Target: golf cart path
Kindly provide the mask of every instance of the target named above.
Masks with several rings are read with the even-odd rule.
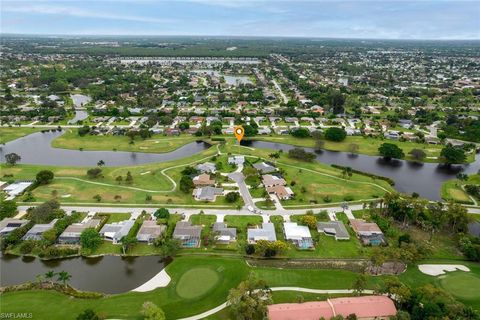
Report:
[[[334,290],[313,289],[298,287],[272,287],[270,291],[291,291],[311,293],[318,294],[350,294],[355,291],[352,289],[332,289]],[[220,311],[224,309],[228,306],[228,302],[224,302],[224,303],[203,313],[188,317],[179,319],[177,320],[198,320],[203,319]],[[372,290],[365,290],[361,293],[372,294],[375,292]]]

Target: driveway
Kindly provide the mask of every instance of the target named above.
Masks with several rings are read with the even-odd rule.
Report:
[[[231,179],[236,182],[239,188],[240,195],[241,195],[244,201],[246,207],[247,206],[251,206],[255,209],[255,206],[251,195],[245,182],[245,178],[242,172],[232,172],[227,176]]]

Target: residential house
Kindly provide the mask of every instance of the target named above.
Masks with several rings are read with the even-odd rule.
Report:
[[[317,228],[318,232],[322,232],[326,235],[333,236],[335,237],[335,240],[349,240],[350,236],[345,226],[342,221],[331,221],[327,222],[318,222],[317,224]]]
[[[203,163],[196,166],[196,169],[200,171],[202,173],[215,173],[216,171],[216,167],[214,163],[206,162],[207,163]]]
[[[212,177],[210,175],[206,173],[203,173],[197,176],[192,179],[195,186],[211,186],[215,185],[215,180],[210,178]]]
[[[385,244],[386,240],[382,232],[376,223],[371,222],[367,222],[362,219],[350,219],[349,221],[352,228],[360,239],[364,245],[378,245]]]
[[[243,156],[233,156],[228,158],[228,164],[233,164],[239,166],[243,165],[245,161],[245,157]]]
[[[223,222],[215,222],[213,225],[213,232],[218,234],[217,235],[216,240],[218,243],[224,244],[228,244],[231,242],[235,241],[237,238],[237,232],[236,228],[228,228],[226,224]]]
[[[270,173],[276,171],[276,168],[273,166],[265,162],[260,162],[262,163],[257,163],[253,164],[253,167],[261,173],[263,174]]]
[[[394,303],[388,296],[363,296],[361,297],[347,297],[328,299],[325,301],[320,301],[300,303],[293,303],[273,304],[268,306],[268,319],[273,320],[291,320],[298,319],[307,320],[330,319],[336,316],[348,317],[352,314],[356,314],[356,319],[363,320],[386,320],[398,313]]]
[[[185,221],[181,221],[177,223],[173,234],[173,238],[180,240],[183,247],[200,247],[200,241],[202,226],[195,226],[190,223],[192,222]]]
[[[266,191],[270,194],[274,194],[275,195],[281,200],[286,200],[290,199],[294,196],[294,192],[292,191],[290,187],[288,187],[281,185],[277,185],[270,187],[266,187]]]
[[[193,191],[193,195],[196,201],[215,201],[217,195],[223,195],[223,188],[218,188],[209,186],[205,186],[207,187],[195,188]]]
[[[130,230],[133,226],[135,222],[134,220],[125,220],[120,222],[115,223],[105,224],[100,231],[100,235],[106,239],[111,241],[115,244],[118,244],[124,236],[127,236]]]
[[[15,182],[3,188],[3,190],[7,195],[8,196],[4,199],[7,200],[12,200],[16,197],[24,192],[32,183],[33,182]]]
[[[22,240],[41,240],[42,238],[43,233],[52,229],[57,221],[59,219],[55,219],[50,222],[51,223],[45,224],[36,224],[29,230],[27,232],[22,238]]]
[[[142,242],[150,244],[157,238],[166,230],[166,226],[164,225],[160,225],[154,220],[144,220],[137,234],[137,238],[138,242]]]
[[[91,219],[87,221],[80,223],[75,223],[68,226],[62,233],[57,240],[58,243],[63,244],[77,244],[80,242],[80,238],[81,234],[85,229],[90,228],[97,228],[101,223],[101,219]]]
[[[283,186],[287,185],[286,184],[286,182],[283,178],[273,175],[268,175],[268,174],[262,176],[262,182],[265,187]]]
[[[260,228],[249,228],[247,231],[247,238],[249,243],[253,243],[253,244],[260,240],[275,241],[277,240],[274,225],[273,223],[262,223],[262,227]]]
[[[18,219],[10,218],[6,218],[1,221],[0,222],[0,237],[4,237],[9,235],[10,233],[18,228],[22,227],[26,225],[31,221],[29,220]]]
[[[306,226],[302,226],[292,222],[283,223],[283,227],[286,240],[290,240],[300,249],[309,249],[314,248],[313,241],[309,228]]]

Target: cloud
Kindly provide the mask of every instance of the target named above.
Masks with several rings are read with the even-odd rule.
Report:
[[[30,14],[40,14],[63,15],[86,18],[90,18],[127,21],[150,23],[167,23],[178,22],[177,20],[134,15],[103,12],[89,10],[76,7],[59,5],[33,4],[14,3],[13,5],[6,4],[9,2],[5,2],[1,12],[25,13]]]

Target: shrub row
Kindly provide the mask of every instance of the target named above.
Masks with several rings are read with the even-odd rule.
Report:
[[[391,178],[381,176],[366,172],[361,171],[354,169],[351,168],[351,171],[354,173],[370,177],[376,179],[383,180],[390,184],[392,186],[396,185],[395,184],[394,180],[390,179]],[[335,164],[331,164],[332,167],[337,169],[341,169],[342,170],[347,168],[347,167]]]

